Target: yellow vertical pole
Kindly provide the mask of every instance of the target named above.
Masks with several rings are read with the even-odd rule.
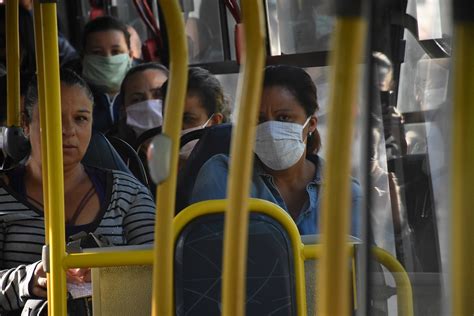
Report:
[[[163,129],[163,134],[169,136],[173,142],[170,155],[170,174],[167,180],[157,187],[157,212],[155,228],[154,266],[153,271],[153,290],[152,315],[174,315],[173,306],[173,240],[172,221],[175,210],[175,200],[177,177],[177,167],[180,135],[187,83],[188,56],[183,17],[179,4],[177,0],[159,0],[167,29],[174,34],[170,38],[170,72],[168,94],[166,99]]]
[[[350,311],[349,290],[349,255],[350,248],[347,242],[349,231],[351,200],[350,180],[351,158],[351,145],[354,125],[353,106],[357,101],[358,75],[358,65],[362,59],[365,43],[364,38],[366,25],[358,12],[341,15],[338,11],[333,39],[332,53],[330,59],[331,68],[329,107],[327,163],[325,165],[321,212],[322,252],[321,262],[318,273],[317,284],[319,298],[317,307],[318,315],[349,315]]]
[[[222,315],[240,316],[245,314],[245,284],[248,231],[248,208],[251,176],[253,167],[253,150],[255,139],[255,132],[261,97],[264,61],[265,61],[265,35],[262,2],[253,0],[241,0],[243,17],[245,48],[243,62],[243,69],[239,79],[237,100],[238,108],[237,124],[233,131],[230,155],[230,167],[228,181],[228,196],[225,219],[223,267],[222,305]]]
[[[45,88],[46,77],[45,76],[45,64],[43,58],[44,47],[43,45],[42,16],[38,0],[34,2],[34,17],[35,39],[36,62],[37,68],[38,92],[38,106],[40,114],[40,123],[41,143],[45,145],[47,141],[46,128],[47,124],[45,110],[45,100],[47,92]],[[44,210],[49,209],[48,192],[48,172],[47,165],[46,163],[42,165],[43,193],[43,200]],[[47,162],[47,150],[44,145],[42,148],[42,161]],[[48,212],[44,212],[44,221],[45,223],[49,221]],[[48,241],[49,235],[49,231],[45,228],[45,240]],[[50,293],[48,290],[48,300]]]
[[[38,91],[40,94],[46,92],[44,79],[48,79],[47,93],[40,97],[41,107],[40,113],[44,114],[44,126],[47,137],[41,136],[47,141],[41,145],[46,151],[46,164],[47,172],[46,183],[48,184],[46,201],[50,204],[44,211],[48,219],[45,223],[48,236],[47,245],[49,245],[49,259],[48,288],[49,306],[48,311],[49,315],[66,315],[67,306],[66,301],[66,278],[62,263],[66,254],[65,249],[64,191],[63,161],[62,152],[62,133],[59,64],[58,40],[56,5],[52,0],[46,2],[40,2],[39,6],[41,17],[42,27],[41,31],[43,43],[43,50],[38,57],[42,56],[37,69],[44,72],[47,64],[47,72],[37,78],[40,82],[39,87],[44,87]]]
[[[454,113],[453,119],[452,194],[453,208],[452,219],[452,248],[453,252],[451,269],[452,273],[452,315],[474,316],[474,232],[472,228],[474,221],[474,213],[472,209],[474,202],[474,168],[471,164],[474,160],[474,105],[474,8],[471,0],[454,1],[454,44]]]
[[[20,59],[19,36],[19,0],[8,0],[6,3],[6,23],[5,27],[6,35],[6,44],[7,82],[7,126],[20,126]]]

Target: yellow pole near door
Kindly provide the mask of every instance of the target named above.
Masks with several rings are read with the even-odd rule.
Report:
[[[349,248],[347,242],[347,236],[349,232],[351,201],[350,178],[351,160],[351,146],[354,122],[353,105],[357,100],[359,65],[362,59],[365,42],[366,24],[360,12],[337,12],[336,22],[330,64],[332,68],[330,82],[327,162],[324,171],[324,179],[321,209],[321,234],[322,250],[321,265],[318,271],[317,284],[319,298],[317,307],[318,315],[350,315],[349,288],[350,281],[349,274]],[[353,7],[351,1],[336,1],[337,8]]]
[[[472,0],[459,0],[453,2],[454,22],[454,89],[453,142],[452,171],[452,199],[453,203],[452,220],[452,263],[451,267],[452,275],[452,315],[469,316],[474,315],[474,231],[472,227],[474,220],[474,213],[472,209],[474,202],[474,167],[472,163],[474,159],[474,88],[474,13]]]
[[[248,215],[250,184],[253,166],[253,150],[255,139],[255,133],[261,95],[265,52],[264,41],[265,37],[262,1],[248,0],[241,0],[243,17],[245,48],[243,62],[243,69],[239,77],[237,102],[238,106],[238,121],[232,132],[232,141],[230,155],[230,167],[228,179],[228,200],[226,209],[225,222],[223,261],[222,310],[222,315],[240,316],[245,314],[245,285],[248,231]]]
[[[154,262],[153,273],[153,290],[152,315],[174,315],[173,306],[173,246],[173,237],[172,222],[175,210],[175,200],[177,177],[177,169],[180,138],[187,82],[188,57],[186,37],[182,12],[177,0],[161,0],[160,3],[167,29],[171,35],[169,43],[170,59],[170,74],[167,99],[166,97],[163,133],[171,139],[172,145],[170,155],[170,173],[167,179],[157,187],[157,196],[155,232]]]

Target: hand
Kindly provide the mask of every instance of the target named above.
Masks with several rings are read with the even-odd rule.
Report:
[[[70,269],[66,271],[67,282],[70,283],[74,283],[78,284],[86,282],[91,282],[91,272],[90,268],[76,268],[74,269]]]
[[[34,272],[33,281],[32,294],[38,297],[41,297],[46,298],[47,296],[47,282],[46,273],[44,270],[43,264],[41,261],[36,267]]]

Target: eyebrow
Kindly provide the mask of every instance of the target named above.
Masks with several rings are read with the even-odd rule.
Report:
[[[279,109],[275,110],[275,113],[282,112],[290,112],[293,110],[289,108],[281,108],[283,109]]]
[[[136,91],[132,93],[131,92],[130,96],[134,96],[137,95],[141,96],[146,93],[143,91]]]
[[[77,111],[80,113],[89,113],[90,115],[91,111],[87,109],[81,109]]]

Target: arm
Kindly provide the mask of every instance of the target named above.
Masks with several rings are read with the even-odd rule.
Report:
[[[215,155],[203,165],[198,174],[193,190],[191,198],[191,203],[195,203],[200,201],[220,199],[226,198],[226,193],[228,170],[228,157],[224,155]]]
[[[135,197],[130,206],[123,220],[123,228],[124,234],[127,244],[132,245],[144,244],[149,243],[153,243],[154,239],[155,211],[155,204],[147,189],[137,181],[136,183],[138,187]]]

